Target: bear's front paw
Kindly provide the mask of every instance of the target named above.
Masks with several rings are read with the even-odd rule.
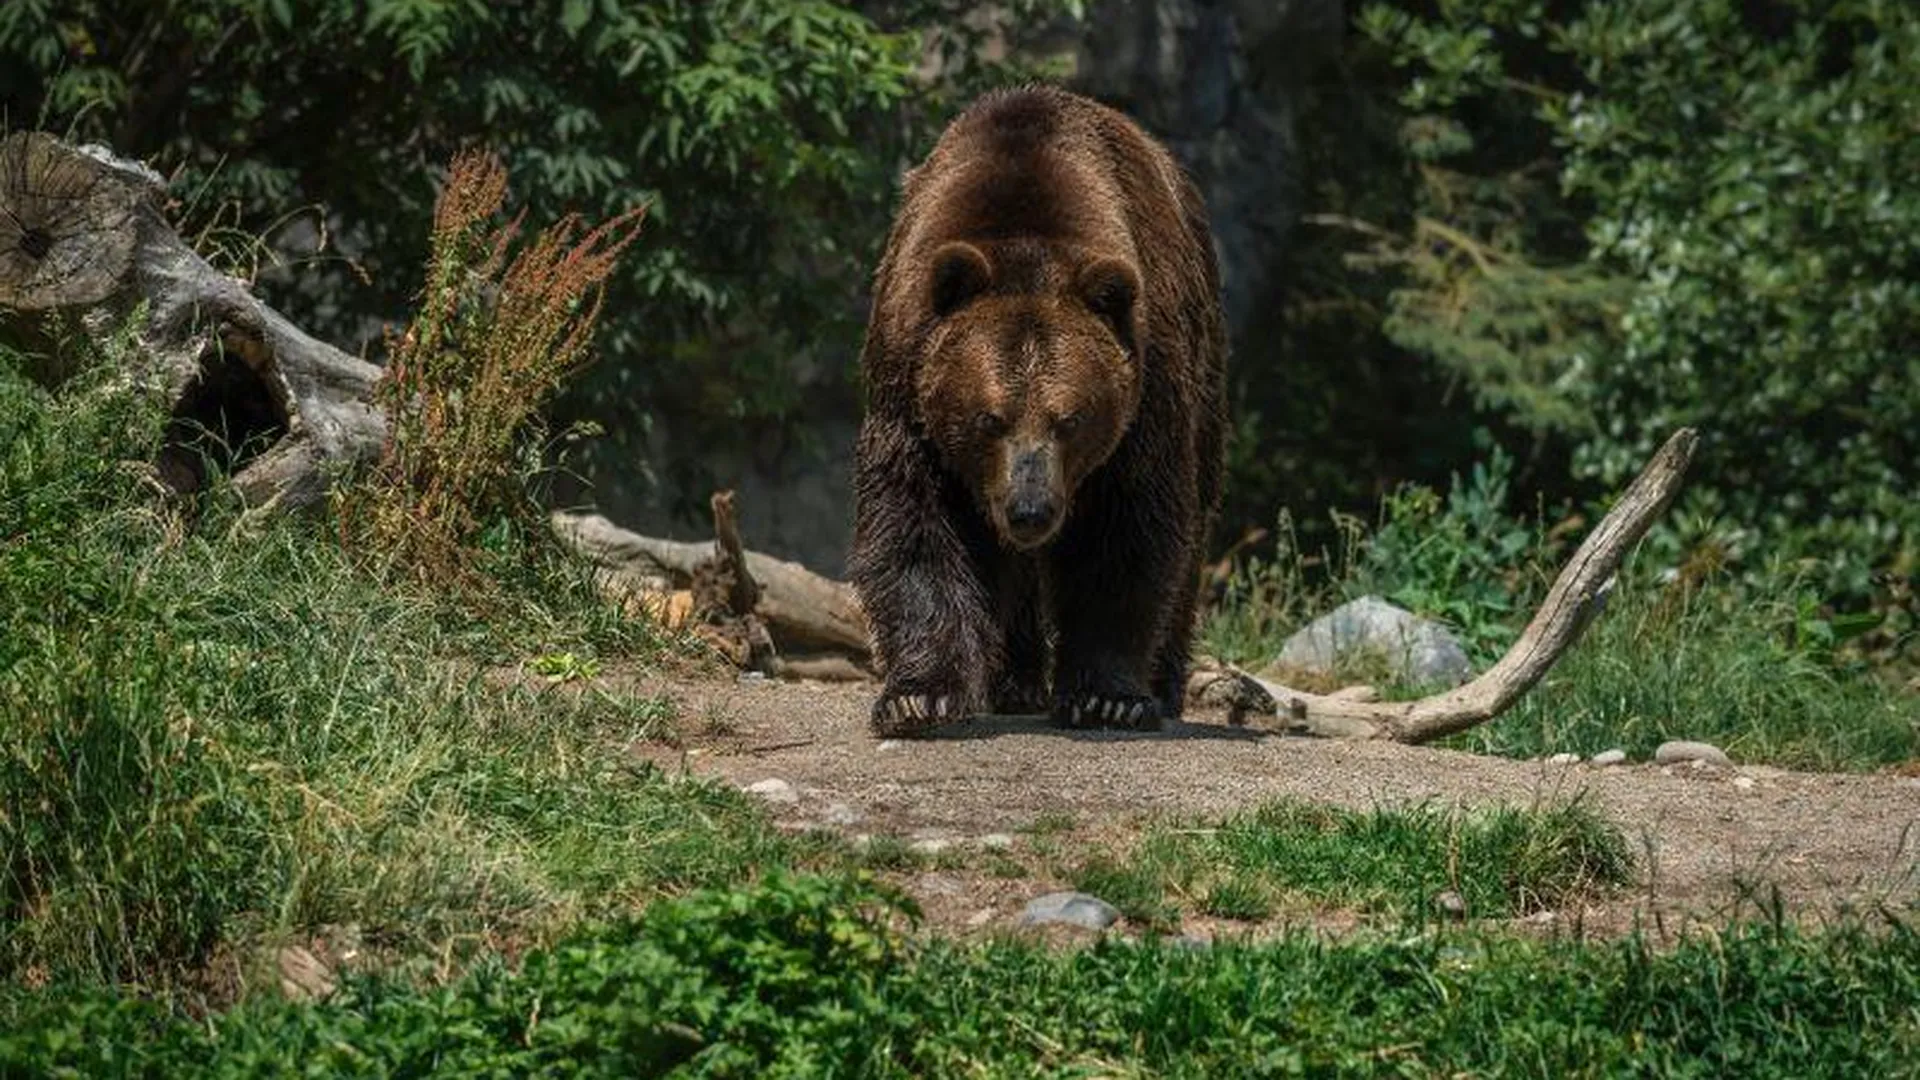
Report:
[[[1056,725],[1071,728],[1110,728],[1132,730],[1157,730],[1161,727],[1162,711],[1160,703],[1153,696],[1129,694],[1080,693],[1061,697],[1055,702],[1053,715]]]
[[[948,722],[963,719],[970,714],[960,694],[899,693],[887,691],[875,702],[871,716],[871,726],[874,733],[882,737],[910,736]]]

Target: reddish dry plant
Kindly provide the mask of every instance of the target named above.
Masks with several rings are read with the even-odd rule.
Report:
[[[340,500],[342,527],[398,567],[428,581],[446,584],[469,580],[470,552],[480,529],[492,518],[525,510],[517,489],[516,464],[546,405],[587,363],[607,280],[640,230],[644,205],[587,229],[578,215],[568,215],[514,252],[525,213],[499,223],[507,193],[506,170],[498,159],[482,151],[456,155],[436,207],[427,276],[415,318],[402,335],[387,335],[390,357],[378,394],[388,416],[389,438],[372,476]]]

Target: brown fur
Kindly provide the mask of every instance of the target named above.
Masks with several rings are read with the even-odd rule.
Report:
[[[888,681],[873,715],[878,731],[896,732],[986,709],[1025,711],[1049,702],[1060,722],[1137,725],[1180,714],[1199,565],[1219,497],[1226,348],[1213,252],[1200,197],[1169,154],[1123,115],[1052,87],[1032,87],[986,95],[952,123],[924,163],[912,171],[879,269],[863,358],[869,405],[856,454],[856,528],[851,567]]]

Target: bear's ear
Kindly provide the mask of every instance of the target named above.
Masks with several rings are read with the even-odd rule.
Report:
[[[952,242],[939,247],[932,256],[931,289],[931,306],[936,317],[944,317],[959,309],[986,290],[991,281],[991,270],[985,254],[973,245],[963,242]]]
[[[1135,348],[1135,309],[1141,281],[1132,265],[1116,259],[1099,259],[1082,268],[1076,279],[1076,287],[1082,301],[1091,312],[1109,324],[1122,346],[1131,354]]]

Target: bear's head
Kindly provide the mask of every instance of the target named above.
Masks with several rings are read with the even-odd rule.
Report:
[[[1054,537],[1066,519],[1079,484],[1112,454],[1136,416],[1141,392],[1140,275],[1128,261],[1102,256],[1074,258],[1028,245],[1006,249],[952,241],[934,251],[926,278],[932,324],[922,353],[916,390],[920,421],[951,470],[965,481],[1004,542],[1022,551],[1041,547]]]

